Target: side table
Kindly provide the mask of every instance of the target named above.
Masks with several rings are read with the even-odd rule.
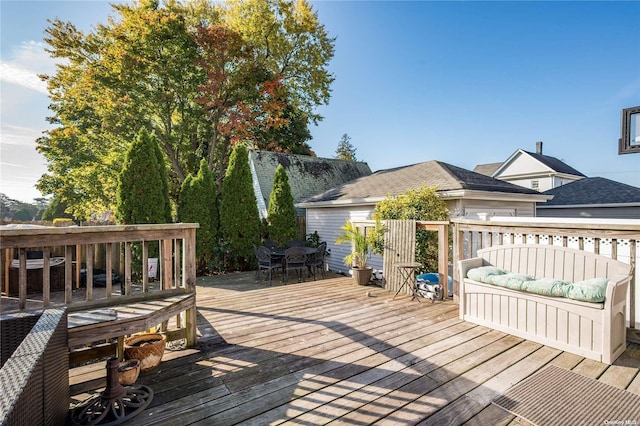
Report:
[[[394,296],[392,300],[397,296],[402,289],[406,286],[410,288],[412,292],[412,296],[411,300],[417,299],[420,303],[420,298],[417,292],[415,279],[414,274],[416,269],[422,266],[420,263],[414,262],[399,262],[394,265],[398,270],[400,274],[401,278],[401,284],[399,288]]]

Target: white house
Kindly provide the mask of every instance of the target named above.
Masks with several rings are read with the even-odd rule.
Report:
[[[340,233],[340,228],[347,220],[358,221],[371,219],[376,204],[387,196],[398,195],[409,189],[417,189],[424,185],[438,187],[437,192],[445,200],[451,216],[535,216],[536,203],[548,200],[551,196],[541,194],[536,191],[438,161],[426,162],[392,169],[382,170],[346,183],[303,201],[298,206],[306,209],[306,224],[307,234],[317,231],[321,239],[327,242],[331,254],[328,259],[329,269],[340,272],[349,272],[342,259],[351,251],[350,247],[334,244]],[[373,255],[368,264],[375,269],[382,269],[382,258]]]
[[[505,162],[484,164],[479,165],[474,168],[476,172],[541,192],[543,192],[586,177],[585,175],[558,159],[542,153],[543,142],[536,142],[536,153],[534,153],[519,149],[510,156]]]

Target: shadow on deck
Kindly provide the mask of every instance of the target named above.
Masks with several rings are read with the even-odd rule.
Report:
[[[151,405],[130,424],[285,424],[312,425],[329,423],[359,425],[376,423],[411,424],[509,424],[516,417],[490,403],[493,398],[547,365],[554,364],[640,395],[640,348],[632,346],[611,366],[462,321],[458,317],[458,305],[450,301],[410,301],[408,296],[392,299],[392,294],[378,286],[359,287],[349,278],[342,277],[282,285],[278,280],[269,288],[265,282],[255,282],[252,272],[199,279],[197,290],[199,344],[196,349],[168,350],[158,369],[141,375],[137,382],[151,387],[156,395]],[[104,362],[70,370],[72,403],[80,401],[104,385]]]

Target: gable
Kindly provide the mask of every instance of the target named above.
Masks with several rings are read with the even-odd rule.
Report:
[[[513,176],[547,177],[551,174],[561,174],[579,177],[585,177],[585,175],[555,157],[525,151],[521,149],[517,151],[495,171],[494,177],[501,179],[506,179]]]

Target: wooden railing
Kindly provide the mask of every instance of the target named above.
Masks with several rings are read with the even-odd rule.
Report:
[[[608,220],[545,218],[492,218],[487,221],[455,218],[451,220],[454,229],[453,260],[454,293],[458,295],[458,260],[474,257],[478,249],[502,244],[549,244],[575,248],[610,257],[631,265],[633,272],[629,294],[629,311],[627,316],[630,328],[640,328],[640,292],[637,287],[640,280],[640,272],[637,267],[640,254],[637,249],[640,238],[640,220]]]
[[[98,306],[106,300],[112,304],[117,301],[108,299],[122,297],[124,301],[140,293],[163,292],[169,295],[195,291],[196,276],[195,263],[195,234],[199,224],[159,224],[151,225],[68,227],[64,228],[4,229],[0,238],[0,250],[2,265],[2,280],[0,284],[4,296],[9,296],[13,287],[14,297],[3,297],[1,309],[5,312],[12,309],[23,310],[61,304],[77,308]],[[158,280],[151,283],[147,269],[150,246],[158,251]],[[95,286],[93,270],[97,267],[105,271],[104,290]],[[116,289],[110,272],[115,270],[118,274],[121,290]],[[29,251],[41,252],[40,259],[26,259]],[[65,296],[57,299],[52,295],[57,290]],[[60,266],[51,266],[59,262]],[[81,283],[81,269],[83,274]]]

